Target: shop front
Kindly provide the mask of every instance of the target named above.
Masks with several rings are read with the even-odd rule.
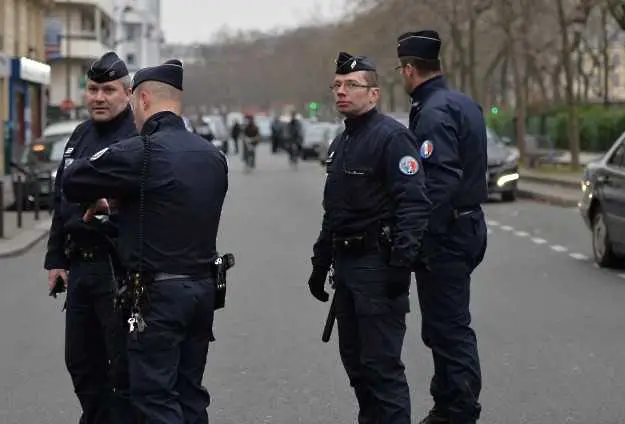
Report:
[[[8,164],[5,158],[7,157],[5,151],[7,150],[8,138],[9,140],[6,122],[9,118],[8,113],[8,108],[9,104],[8,97],[8,81],[11,74],[11,57],[3,52],[0,52],[0,138],[0,177],[6,173],[8,169]]]
[[[45,112],[47,105],[47,91],[51,78],[51,69],[49,65],[24,57],[12,59],[12,70],[9,88],[9,110],[10,136],[8,156],[11,160],[18,161],[24,151],[33,141],[41,136],[45,123],[46,117]]]

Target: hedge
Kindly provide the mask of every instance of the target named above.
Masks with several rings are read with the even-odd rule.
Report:
[[[621,107],[606,108],[601,106],[583,106],[578,108],[579,125],[581,150],[589,152],[606,152],[614,142],[625,130],[625,108]],[[566,111],[561,108],[549,114],[527,116],[526,129],[527,134],[546,136],[550,145],[540,146],[545,148],[550,147],[558,149],[568,149],[567,123],[568,119]],[[489,113],[486,118],[488,124],[497,134],[514,139],[515,132],[513,114],[505,112],[500,112],[496,114]]]

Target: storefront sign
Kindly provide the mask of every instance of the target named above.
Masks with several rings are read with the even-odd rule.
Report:
[[[44,63],[39,62],[23,57],[19,59],[19,79],[30,82],[43,85],[49,85],[51,78],[51,67]]]
[[[9,56],[1,52],[0,53],[0,78],[6,77],[10,76],[11,72],[11,61]]]

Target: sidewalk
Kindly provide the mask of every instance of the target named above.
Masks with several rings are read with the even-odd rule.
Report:
[[[18,228],[17,223],[17,212],[11,211],[4,211],[4,237],[0,238],[0,258],[20,255],[48,236],[51,223],[51,217],[45,209],[39,212],[39,220],[35,220],[35,215],[33,211],[23,212],[22,219],[22,228]]]

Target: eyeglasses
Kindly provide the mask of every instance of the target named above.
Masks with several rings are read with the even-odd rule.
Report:
[[[374,85],[366,85],[362,84],[352,81],[348,81],[344,83],[336,82],[334,83],[329,86],[330,90],[334,92],[335,91],[339,90],[340,88],[344,86],[346,91],[353,91],[359,88],[374,88],[378,86]]]

